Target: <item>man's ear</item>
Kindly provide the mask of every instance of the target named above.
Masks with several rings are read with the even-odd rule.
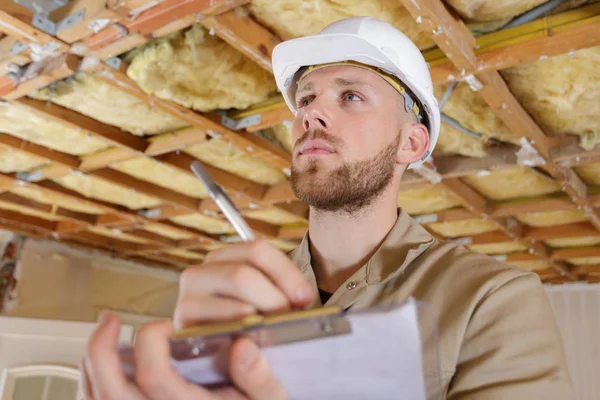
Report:
[[[400,164],[405,164],[407,165],[419,161],[425,154],[429,148],[429,136],[427,128],[422,124],[411,124],[409,125],[405,125],[402,130],[400,143],[397,154],[397,162]]]

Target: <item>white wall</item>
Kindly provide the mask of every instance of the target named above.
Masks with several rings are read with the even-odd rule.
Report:
[[[138,264],[111,258],[105,255],[75,249],[50,241],[26,240],[17,269],[17,299],[7,304],[6,316],[13,316],[82,321],[96,321],[100,310],[109,309],[122,312],[124,316],[148,315],[160,317],[170,317],[175,304],[177,293],[178,273],[147,267]]]
[[[566,284],[546,287],[559,327],[564,342],[567,359],[571,374],[579,400],[600,400],[600,284]]]

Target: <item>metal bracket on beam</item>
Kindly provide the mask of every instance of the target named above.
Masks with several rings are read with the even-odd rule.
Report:
[[[119,70],[121,63],[121,59],[118,57],[112,57],[103,61],[112,68],[116,70]]]
[[[221,121],[222,125],[232,130],[238,130],[243,129],[247,127],[259,124],[261,121],[261,114],[256,114],[252,115],[239,119],[233,119],[227,116],[225,112],[220,112],[221,116]]]
[[[13,2],[22,6],[23,7],[28,9],[34,13],[48,16],[51,12],[68,4],[70,0],[12,0]]]
[[[42,171],[34,171],[32,172],[19,172],[16,174],[16,178],[20,180],[25,180],[23,181],[31,182],[39,180],[43,175]]]
[[[71,15],[70,15],[55,23],[51,21],[45,16],[39,13],[34,14],[33,22],[33,26],[51,35],[55,35],[59,32],[69,28],[83,21],[85,13],[85,9],[80,9],[80,10]]]
[[[139,210],[137,214],[145,218],[155,218],[159,217],[162,213],[162,210],[159,208],[155,209],[147,209]]]
[[[14,43],[10,50],[10,54],[9,52],[10,57],[12,57],[24,51],[28,48],[28,45],[25,43],[20,41],[16,41],[18,42]]]

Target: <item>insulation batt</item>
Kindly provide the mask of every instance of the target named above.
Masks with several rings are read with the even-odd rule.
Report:
[[[544,242],[549,246],[557,248],[568,247],[575,247],[592,246],[600,244],[600,236],[591,236],[587,237],[567,238],[549,239]]]
[[[80,173],[72,173],[65,176],[52,179],[57,183],[67,188],[77,192],[89,198],[108,202],[121,205],[135,210],[137,209],[154,207],[160,204],[160,200],[137,192],[128,188],[110,183],[102,179]]]
[[[518,144],[518,140],[478,93],[472,90],[467,83],[462,82],[457,84],[448,100],[441,111],[446,115],[457,121],[463,126],[471,131],[482,135],[482,138],[476,138],[460,131],[442,121],[441,129],[434,155],[451,154],[456,154],[473,157],[484,157],[486,153],[486,140],[492,138],[505,142]],[[440,102],[449,84],[435,85],[435,96]]]
[[[523,244],[516,242],[503,242],[501,243],[479,244],[466,246],[471,250],[477,252],[491,255],[498,254],[505,254],[523,251],[525,251],[528,249]]]
[[[21,153],[8,148],[0,147],[0,172],[7,173],[11,173],[24,171],[28,171],[46,164],[44,160]]]
[[[199,214],[191,214],[189,215],[184,215],[173,217],[170,220],[175,223],[181,225],[196,229],[212,234],[220,234],[235,233],[235,229],[228,222],[214,218],[209,217]]]
[[[595,134],[600,133],[600,74],[600,47],[594,47],[540,60],[532,63],[504,70],[502,74],[516,98],[531,115],[545,132],[550,135],[592,135],[585,144],[588,148],[594,145],[597,140]]]
[[[429,224],[428,227],[437,233],[443,236],[452,238],[453,237],[470,236],[497,230],[500,228],[493,222],[488,220],[477,219],[473,219],[455,221],[449,221]]]
[[[22,107],[18,105],[10,103],[0,104],[0,131],[30,142],[44,146],[51,149],[74,155],[80,155],[92,153],[109,147],[108,143],[92,136],[88,133],[84,131],[75,129],[51,119],[42,117],[26,110]]]
[[[516,166],[491,171],[489,174],[468,176],[463,178],[464,182],[472,187],[486,197],[495,200],[505,200],[523,197],[533,197],[558,192],[560,192],[560,186],[555,182],[539,173],[535,172],[529,168]]]
[[[398,206],[400,207],[410,214],[425,214],[432,213],[460,206],[461,203],[453,196],[446,193],[441,186],[429,186],[424,188],[405,190],[401,190],[398,195]]]
[[[115,169],[135,177],[170,189],[189,196],[199,198],[206,198],[208,195],[203,185],[199,180],[188,174],[168,165],[160,163],[152,159],[142,157],[132,159],[112,164],[111,167]]]
[[[201,25],[195,24],[189,29],[157,39],[135,51],[128,58],[132,60],[126,74],[145,91],[160,98],[170,100],[189,108],[203,112],[219,109],[227,109],[231,108],[244,109],[263,100],[276,91],[276,86],[272,75],[250,59],[216,36],[209,35]]]
[[[355,0],[305,0],[301,1],[293,0],[253,0],[249,6],[249,11],[259,22],[273,31],[280,37],[285,40],[297,37],[315,34],[331,23],[341,19],[353,16],[370,16],[388,22],[399,29],[414,41],[419,48],[424,49],[435,46],[430,34],[422,32],[422,29],[408,11],[402,6],[400,1],[378,0],[367,1]]]
[[[113,125],[133,134],[141,136],[150,135],[173,131],[187,126],[186,123],[168,114],[98,78],[81,72],[73,76],[34,93],[29,96],[43,100],[49,100],[57,104],[73,110],[109,125]]]
[[[218,139],[211,139],[184,149],[185,152],[206,163],[234,174],[261,184],[272,185],[285,181],[287,178],[283,172],[270,166],[260,159],[251,155],[235,146]]]
[[[515,218],[521,222],[534,227],[544,227],[580,222],[587,220],[582,210],[570,210],[568,211],[563,211],[543,212],[523,214],[516,215]]]
[[[101,214],[104,212],[102,208],[92,205],[82,201],[78,201],[62,195],[48,192],[43,192],[32,186],[19,186],[11,188],[10,191],[20,196],[25,197],[38,202],[55,206],[78,212],[92,214]]]

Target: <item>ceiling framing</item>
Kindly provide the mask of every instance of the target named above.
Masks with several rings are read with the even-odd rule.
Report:
[[[43,193],[58,194],[102,209],[102,214],[87,214],[58,207],[52,211],[63,219],[55,221],[7,210],[0,211],[0,228],[108,252],[116,256],[166,268],[179,269],[202,259],[210,245],[223,243],[223,237],[173,223],[171,217],[198,212],[223,218],[211,199],[199,199],[147,182],[111,168],[115,162],[144,157],[191,174],[189,167],[193,157],[180,151],[183,147],[203,142],[213,134],[245,150],[275,168],[289,172],[291,158],[289,153],[253,132],[293,119],[281,97],[228,115],[233,120],[259,115],[261,121],[244,129],[233,130],[224,126],[219,113],[200,113],[147,93],[125,74],[129,65],[114,58],[155,38],[175,32],[198,22],[267,71],[271,72],[270,52],[281,40],[259,23],[235,10],[249,1],[212,0],[112,1],[72,0],[72,11],[85,7],[88,11],[82,21],[53,36],[33,26],[31,16],[2,0],[6,5],[0,15],[0,98],[34,114],[55,120],[110,143],[111,149],[81,158],[4,134],[0,136],[0,147],[50,162],[52,167],[29,173],[0,174],[0,201],[19,205],[37,211],[48,212],[48,205],[15,195],[10,188],[25,186]],[[600,266],[580,266],[569,264],[568,259],[580,257],[600,257],[600,247],[585,247],[573,249],[551,249],[541,241],[548,239],[600,235],[600,195],[590,190],[572,168],[600,160],[600,149],[582,150],[570,140],[548,136],[517,101],[498,71],[545,57],[600,45],[600,5],[592,5],[491,34],[475,38],[462,21],[438,0],[400,0],[424,31],[440,31],[433,38],[439,48],[424,52],[435,83],[467,80],[514,135],[532,146],[540,160],[534,167],[559,184],[564,195],[499,202],[492,202],[462,180],[468,175],[519,165],[517,146],[503,146],[481,159],[458,156],[436,157],[433,165],[405,174],[402,189],[439,185],[461,203],[461,208],[416,217],[426,228],[433,223],[481,218],[492,221],[499,227],[495,231],[467,237],[443,238],[470,245],[515,241],[525,246],[527,251],[495,256],[506,261],[544,260],[551,268],[537,271],[544,281],[555,283],[583,280],[593,282],[600,280]],[[59,105],[26,97],[28,93],[70,76],[79,71],[85,71],[148,104],[188,123],[190,127],[169,136],[151,140],[135,136]],[[287,182],[271,186],[260,184],[208,165],[216,181],[226,189],[241,210],[272,207],[293,214],[306,223],[309,209],[296,199]],[[112,203],[91,199],[49,180],[77,171],[161,200],[161,206],[137,212]],[[530,212],[574,210],[584,210],[587,221],[547,227],[532,227],[516,220],[515,215]],[[269,239],[298,240],[305,234],[306,226],[279,226],[248,218],[251,226],[260,236]],[[144,244],[113,239],[92,232],[89,227],[104,227],[145,239]],[[191,238],[177,240],[142,229],[149,223],[185,233]],[[34,73],[18,82],[9,73],[8,65],[29,66]],[[52,52],[41,60],[30,49],[32,44],[51,48]],[[184,249],[198,256],[197,260],[170,254],[173,249]],[[27,45],[20,52],[5,54],[17,41]],[[97,33],[89,27],[97,20],[109,21]]]

